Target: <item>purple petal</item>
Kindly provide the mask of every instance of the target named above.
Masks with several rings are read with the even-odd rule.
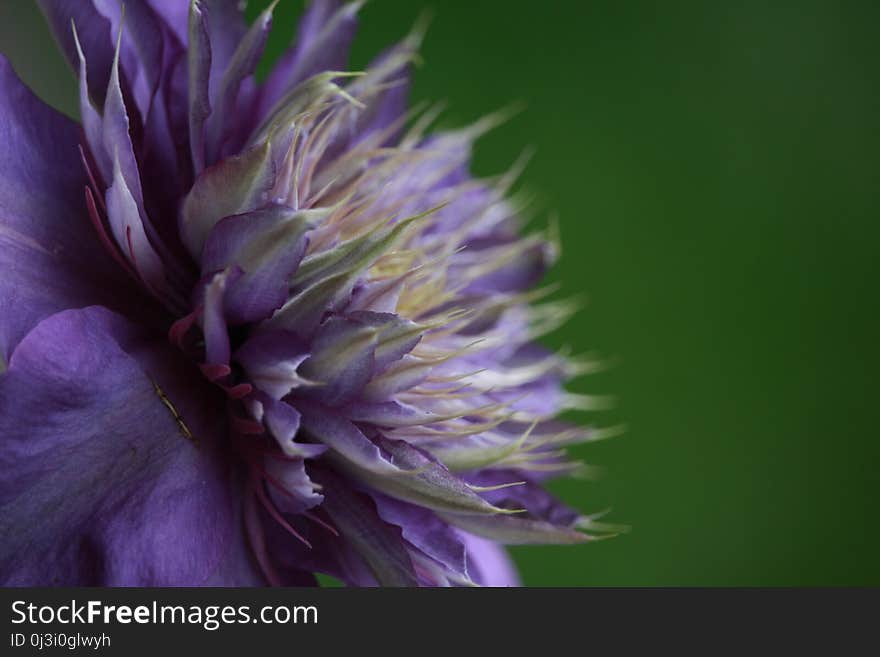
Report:
[[[189,26],[189,52],[190,144],[195,174],[199,174],[210,161],[206,148],[206,121],[220,103],[225,74],[232,64],[237,50],[245,37],[247,29],[240,3],[235,0],[196,0],[190,5]]]
[[[376,511],[375,505],[368,496],[351,490],[341,479],[322,469],[319,479],[325,493],[324,508],[341,534],[364,560],[380,586],[418,586],[418,581],[414,571],[412,561],[403,541],[400,528],[383,521]]]
[[[330,317],[319,329],[311,349],[311,356],[305,360],[299,370],[302,375],[321,384],[305,391],[306,395],[330,406],[343,403],[359,393],[374,374],[374,359],[378,331],[373,327],[359,321],[344,317]]]
[[[355,476],[387,495],[427,508],[452,514],[476,515],[480,517],[504,512],[477,495],[463,480],[449,472],[443,465],[432,460],[424,453],[406,442],[377,436],[375,442],[387,456],[387,460],[400,469],[397,476],[378,476],[372,472],[351,472]]]
[[[356,311],[346,315],[350,318],[377,329],[377,344],[375,352],[375,366],[377,371],[381,371],[390,364],[399,360],[419,343],[425,330],[423,326],[392,313],[380,313],[368,311]]]
[[[188,29],[189,2],[169,2],[166,0],[146,0],[156,14],[161,18],[181,43],[187,43]]]
[[[309,443],[299,443],[294,441],[298,435],[301,422],[301,415],[294,407],[283,401],[278,401],[261,391],[256,390],[247,401],[252,416],[257,422],[262,422],[275,438],[285,455],[290,457],[309,458],[314,458],[324,453],[329,448],[324,445]]]
[[[265,467],[267,475],[271,478],[268,488],[271,496],[278,509],[285,513],[296,515],[313,508],[323,501],[324,496],[316,492],[318,488],[314,482],[308,476],[303,459],[298,459],[293,461],[267,458]]]
[[[113,163],[112,182],[116,189],[115,208],[122,216],[117,216],[110,208],[112,191],[108,190],[108,208],[116,242],[154,292],[161,292],[165,287],[164,266],[155,248],[162,244],[146,213],[140,172],[130,132],[130,121],[119,80],[119,49],[116,55],[107,89],[102,122],[102,143],[105,155]],[[92,144],[93,149],[99,149],[98,144]]]
[[[179,198],[192,183],[192,172],[188,145],[187,104],[187,70],[186,33],[180,38],[165,20],[165,16],[145,0],[138,0],[134,3],[124,3],[126,19],[123,28],[123,71],[134,87],[133,93],[139,110],[139,120],[140,130],[136,132],[138,161],[144,180],[163,179],[163,185],[149,185],[145,192],[146,209],[167,244],[177,244],[176,215]],[[110,5],[119,5],[112,0]]]
[[[306,234],[310,227],[308,213],[296,211],[285,206],[272,205],[266,208],[243,214],[230,216],[220,221],[209,234],[202,256],[202,272],[207,273],[235,265],[243,271],[243,276],[228,290],[226,302],[227,319],[234,324],[258,321],[268,317],[286,301],[289,292],[288,280],[298,267],[307,246]]]
[[[241,40],[229,62],[228,67],[222,71],[217,71],[223,75],[217,86],[216,97],[212,103],[213,107],[211,114],[207,121],[206,130],[207,163],[211,164],[218,159],[232,126],[238,134],[246,133],[237,123],[241,123],[244,116],[234,116],[243,82],[252,76],[262,55],[271,26],[272,18],[271,6],[263,11]]]
[[[205,10],[200,2],[190,3],[188,50],[188,96],[189,102],[188,115],[190,150],[195,175],[200,174],[205,166],[205,122],[211,111],[210,96],[210,87],[212,60],[211,40]]]
[[[145,120],[150,111],[153,98],[162,77],[163,55],[165,36],[162,23],[148,3],[143,0],[127,0],[123,11],[122,3],[115,0],[91,0],[95,7],[111,24],[110,36],[115,42],[122,32],[120,59],[140,117]]]
[[[463,532],[459,532],[466,545],[467,549],[469,572],[475,582],[483,586],[494,587],[519,587],[521,583],[513,562],[505,550],[498,545],[488,540]]]
[[[271,150],[268,143],[261,143],[238,155],[221,161],[201,173],[183,202],[180,220],[181,238],[195,260],[200,260],[205,243],[210,233],[220,220],[226,217],[254,210],[263,205],[274,181],[274,166],[271,160]]]
[[[126,182],[117,156],[113,161],[112,184],[106,191],[106,206],[111,228],[117,244],[140,276],[152,291],[160,294],[167,286],[165,276],[164,265],[152,246],[147,236],[144,223],[139,212],[137,202]]]
[[[383,372],[371,380],[365,387],[360,396],[363,401],[383,404],[388,403],[394,404],[392,397],[398,392],[412,388],[422,382],[430,373],[433,368],[434,364],[416,359],[406,354],[398,361],[392,364]],[[365,405],[361,405],[362,413]]]
[[[202,585],[209,587],[266,587],[267,581],[256,560],[246,532],[242,530],[244,522],[241,504],[235,504],[233,510],[234,515],[229,519],[230,524],[235,528],[228,544],[226,552],[217,567]],[[240,490],[241,483],[234,482],[234,490]]]
[[[540,242],[527,249],[513,261],[507,262],[496,269],[478,278],[465,288],[464,293],[486,293],[495,294],[527,290],[539,282],[555,258],[555,251],[549,243]],[[475,240],[468,243],[468,252],[473,254],[477,258],[481,258],[480,251],[484,248],[489,249],[500,245],[497,240],[487,240],[483,243]],[[514,244],[516,240],[510,239],[510,245]],[[487,259],[491,256],[481,256]]]
[[[381,135],[381,140],[374,140],[375,147],[397,144],[406,127],[401,121],[407,112],[412,62],[420,39],[414,34],[412,38],[407,38],[384,51],[367,66],[368,75],[353,82],[347,91],[367,105],[363,110],[342,110],[357,112],[356,120],[352,122],[350,129],[337,136],[337,144],[331,144],[328,148],[329,153],[339,153],[344,148],[353,148],[368,141],[372,137]],[[388,130],[396,125],[395,129]]]
[[[74,32],[74,40],[79,60],[79,101],[81,118],[87,144],[91,153],[95,160],[99,172],[105,182],[112,179],[112,161],[107,155],[102,142],[103,121],[100,113],[90,98],[88,84],[87,62],[79,40],[78,32]]]
[[[130,123],[120,83],[119,72],[119,52],[114,60],[103,109],[102,134],[102,143],[106,156],[111,162],[118,160],[121,173],[137,205],[138,211],[143,213],[143,194],[139,171],[130,134]]]
[[[590,540],[589,536],[575,529],[557,525],[541,520],[524,517],[505,515],[477,518],[469,516],[455,516],[443,513],[442,517],[452,524],[472,534],[483,537],[500,544],[515,545],[541,544],[546,545],[562,545],[582,543]]]
[[[0,434],[3,438],[0,473],[0,524],[4,539],[0,552],[0,570],[6,585],[198,585],[223,568],[229,571],[227,548],[238,530],[232,521],[236,516],[235,476],[221,454],[222,405],[192,367],[172,368],[173,352],[165,346],[152,347],[126,320],[99,307],[61,312],[42,322],[19,344],[0,383]]]
[[[337,0],[313,0],[301,20],[295,45],[277,64],[264,85],[260,116],[265,116],[279,99],[301,82],[321,72],[343,70],[348,57],[348,50],[357,26],[356,14],[362,2],[354,2],[344,5]]]
[[[278,331],[266,332],[251,337],[235,352],[235,360],[244,367],[249,381],[273,399],[280,400],[298,386],[310,384],[297,373],[298,366],[310,355],[306,346],[290,333]]]
[[[84,189],[88,183],[78,151],[79,131],[73,122],[43,104],[17,78],[5,58],[0,56],[0,173],[0,295],[0,353],[7,361],[14,346],[38,321],[59,310],[96,303],[119,305],[114,299],[126,299],[138,303],[124,275],[102,248],[89,221],[84,198]]]
[[[334,411],[324,408],[317,404],[297,401],[297,407],[302,415],[302,426],[310,437],[328,446],[360,470],[374,473],[378,478],[406,475],[402,470],[391,463],[384,457],[380,449],[361,432],[356,426]]]
[[[110,33],[110,23],[97,10],[91,0],[75,0],[61,3],[57,0],[37,0],[55,38],[71,66],[76,70],[79,59],[71,28],[74,23],[88,61],[89,94],[96,99],[103,99],[106,94],[106,89],[114,56],[113,42]]]
[[[267,427],[282,447],[286,454],[291,452],[290,447],[298,433],[301,419],[300,413],[286,402],[274,400],[268,397],[264,402],[264,421]]]
[[[401,528],[404,539],[414,547],[453,573],[464,578],[468,578],[466,546],[457,532],[430,511],[422,507],[410,504],[380,494],[372,493],[379,514],[382,519]]]
[[[345,410],[346,415],[355,421],[368,423],[383,427],[403,427],[430,424],[452,418],[447,415],[443,415],[395,401],[387,401],[383,402],[354,402],[346,405]]]
[[[473,534],[504,544],[569,544],[587,542],[589,536],[577,530],[576,525],[580,515],[557,500],[549,493],[530,480],[521,484],[483,493],[486,499],[499,507],[525,509],[526,513],[522,514],[489,517],[477,519],[468,517],[445,515],[448,521]],[[468,478],[468,482],[482,486],[496,486],[524,479],[517,471],[494,470],[481,472]]]
[[[393,312],[397,307],[400,295],[406,285],[406,276],[398,276],[390,279],[361,283],[354,289],[349,306],[349,310],[367,310],[380,313]]]
[[[273,316],[262,323],[263,330],[268,331],[284,330],[296,334],[302,339],[309,340],[313,337],[323,317],[329,313],[342,307],[354,284],[357,272],[352,270],[346,270],[318,281],[294,296],[279,309]]]
[[[228,269],[214,275],[204,288],[202,326],[205,342],[205,363],[213,365],[226,365],[230,362],[231,351],[230,342],[224,309],[226,292],[229,287],[235,284],[241,275],[240,270]]]
[[[561,526],[572,527],[580,517],[581,514],[565,505],[540,486],[530,481],[527,481],[521,485],[504,488],[484,493],[485,498],[497,505],[507,508],[521,508],[526,510],[530,516]],[[487,470],[468,477],[469,482],[479,486],[490,487],[522,479],[522,475],[512,470]]]
[[[186,128],[177,124],[187,119],[184,113],[174,111],[186,97],[186,72],[180,63],[184,58],[186,34],[181,37],[167,23],[165,13],[172,13],[165,5],[182,6],[185,13],[189,3],[151,3],[144,0],[133,0],[123,3],[113,0],[85,0],[81,2],[63,2],[44,0],[41,5],[62,47],[74,67],[80,66],[80,107],[88,143],[106,184],[111,180],[113,151],[104,148],[89,99],[103,102],[107,94],[114,54],[114,44],[121,31],[118,83],[136,110],[129,113],[139,164],[147,179],[160,173],[167,181],[165,185],[145,190],[144,201],[151,216],[159,217],[158,227],[164,238],[170,241],[164,216],[173,215],[178,195],[190,185]],[[73,19],[81,47],[81,54],[72,33],[71,19]],[[134,183],[129,179],[128,183],[134,190]]]
[[[237,49],[244,38],[247,31],[247,24],[242,11],[243,3],[239,0],[197,0],[197,4],[206,15],[208,35],[210,40],[211,60],[211,95],[212,101],[216,98],[224,72],[228,69]]]
[[[310,339],[326,313],[337,310],[348,301],[359,275],[392,247],[410,225],[421,219],[422,215],[414,215],[383,230],[372,231],[343,243],[333,249],[305,259],[291,282],[293,287],[301,291],[290,299],[273,317],[263,323],[263,327],[269,329],[283,329],[296,332],[304,339]]]

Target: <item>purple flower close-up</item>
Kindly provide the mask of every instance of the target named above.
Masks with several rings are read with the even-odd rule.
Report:
[[[583,468],[564,454],[567,446],[604,437],[614,430],[572,425],[559,414],[601,406],[603,399],[565,392],[566,380],[595,366],[551,351],[537,341],[567,318],[571,303],[545,300],[548,289],[535,288],[558,252],[553,232],[524,234],[522,209],[509,193],[519,168],[489,180],[469,172],[472,143],[504,118],[502,112],[457,130],[432,130],[438,107],[408,107],[409,78],[423,32],[420,26],[383,52],[362,72],[345,72],[361,3],[315,0],[306,7],[293,44],[261,82],[254,75],[270,30],[273,6],[248,25],[237,0],[39,0],[40,7],[79,83],[79,125],[38,100],[0,56],[0,536],[0,582],[5,585],[208,586],[314,585],[322,573],[353,586],[512,586],[520,583],[505,545],[581,543],[616,531],[560,503],[543,487],[548,480]]]

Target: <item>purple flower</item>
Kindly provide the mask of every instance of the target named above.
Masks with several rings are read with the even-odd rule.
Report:
[[[566,311],[558,304],[529,305],[541,295],[531,290],[555,255],[544,236],[520,237],[517,205],[504,198],[513,176],[478,181],[467,173],[471,144],[497,117],[457,131],[425,134],[436,113],[406,111],[408,72],[421,36],[418,30],[379,56],[363,74],[342,74],[359,4],[316,0],[309,5],[292,48],[261,85],[253,75],[270,27],[271,7],[248,27],[235,0],[126,0],[124,13],[118,0],[39,0],[45,15],[79,79],[81,126],[50,109],[30,93],[0,57],[0,370],[0,581],[6,585],[246,585],[315,583],[314,573],[327,573],[353,585],[512,585],[518,580],[501,544],[574,543],[603,534],[604,526],[563,506],[541,488],[542,480],[577,469],[562,453],[566,445],[603,436],[603,431],[566,425],[553,418],[564,409],[596,402],[565,393],[562,384],[579,366],[534,344],[535,338],[556,326]]]

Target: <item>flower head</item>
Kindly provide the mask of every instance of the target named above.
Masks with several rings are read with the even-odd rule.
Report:
[[[0,59],[3,150],[0,157],[0,352],[9,367],[0,377],[0,529],[0,574],[5,584],[302,584],[325,572],[354,585],[514,584],[517,580],[501,544],[581,542],[606,528],[555,501],[540,485],[546,478],[575,470],[563,447],[605,435],[555,420],[568,407],[591,407],[598,401],[565,393],[563,383],[583,367],[534,342],[564,318],[567,307],[540,301],[533,287],[556,255],[555,244],[544,235],[521,236],[518,205],[506,197],[516,171],[493,180],[477,180],[467,172],[472,142],[502,117],[489,117],[461,130],[430,133],[435,110],[407,110],[407,78],[421,38],[420,28],[380,55],[363,73],[343,72],[360,4],[316,0],[307,7],[294,45],[262,84],[253,75],[270,29],[272,6],[248,27],[233,0],[194,0],[189,5],[150,0],[39,2],[80,81],[80,127],[39,103]]]

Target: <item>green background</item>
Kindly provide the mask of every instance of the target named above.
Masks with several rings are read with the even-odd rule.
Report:
[[[526,145],[538,148],[522,184],[560,218],[564,256],[550,278],[563,282],[562,296],[584,294],[589,305],[549,342],[615,358],[614,369],[573,383],[573,391],[615,394],[620,406],[596,421],[628,423],[626,436],[578,449],[579,455],[606,471],[597,481],[558,482],[556,492],[588,512],[612,506],[611,520],[632,525],[632,532],[615,539],[577,547],[514,549],[514,554],[528,585],[880,585],[880,533],[878,529],[877,322],[878,168],[880,90],[877,63],[880,2],[433,1],[434,17],[415,82],[414,99],[448,99],[447,124],[461,124],[517,100],[526,101],[527,110],[481,142],[474,169],[482,175],[504,170]],[[69,112],[75,112],[75,88],[30,2],[4,2],[0,11],[0,47],[41,96]],[[376,0],[365,7],[351,66],[357,68],[408,28],[419,14],[421,2]],[[281,0],[269,55],[275,57],[290,36],[300,2]],[[251,1],[251,16],[267,3]]]

